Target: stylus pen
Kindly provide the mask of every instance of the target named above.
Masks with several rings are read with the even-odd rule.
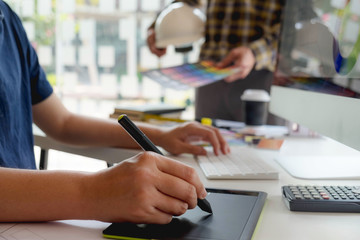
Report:
[[[129,119],[126,114],[121,114],[118,119],[118,122],[127,132],[140,146],[143,150],[148,151],[152,151],[157,153],[161,155],[163,155],[161,151],[156,147],[144,133]],[[198,201],[197,205],[198,205],[200,209],[209,213],[212,213],[212,209],[209,202],[205,199],[198,199]]]

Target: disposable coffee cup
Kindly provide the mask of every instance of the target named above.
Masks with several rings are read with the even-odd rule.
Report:
[[[252,126],[265,125],[267,120],[268,110],[268,106],[270,99],[270,97],[268,93],[264,90],[252,89],[247,89],[249,90],[245,90],[241,97],[242,103],[243,101],[242,107],[242,111],[244,118],[245,124],[248,125]]]

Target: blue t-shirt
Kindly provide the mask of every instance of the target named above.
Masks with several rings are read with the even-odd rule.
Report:
[[[32,127],[32,105],[40,102],[50,96],[53,91],[45,76],[44,70],[40,67],[37,56],[27,37],[21,22],[17,15],[11,10],[7,4],[0,0],[0,167],[35,169],[34,146]]]

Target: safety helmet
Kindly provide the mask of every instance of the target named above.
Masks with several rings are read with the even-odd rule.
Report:
[[[191,44],[196,41],[203,37],[206,18],[202,11],[200,9],[181,2],[177,2],[171,4],[162,11],[159,15],[155,23],[156,44],[155,42],[156,48],[165,48],[169,45],[180,46]]]

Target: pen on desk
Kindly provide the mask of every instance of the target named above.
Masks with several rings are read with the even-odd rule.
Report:
[[[126,114],[121,114],[118,119],[118,122],[125,130],[140,146],[143,150],[148,151],[152,151],[157,153],[163,155],[162,153],[138,127],[128,118]],[[210,203],[205,199],[198,199],[198,201],[197,205],[204,211],[209,212],[207,213],[212,213],[212,211]]]

